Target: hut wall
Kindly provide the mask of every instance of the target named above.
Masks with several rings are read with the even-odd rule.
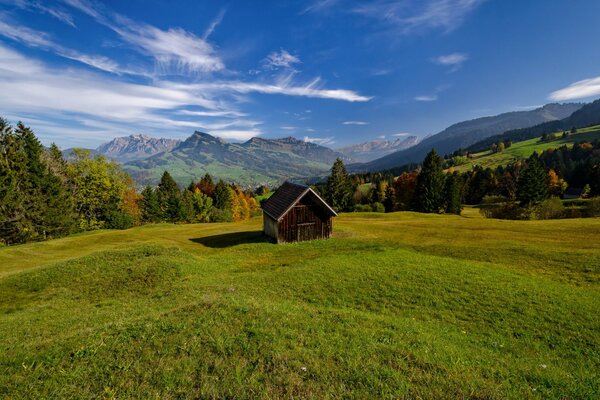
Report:
[[[277,241],[278,237],[278,226],[277,221],[272,218],[266,214],[264,214],[263,219],[263,230],[266,235],[272,238]]]
[[[290,242],[329,238],[332,230],[332,219],[308,196],[304,196],[284,217],[279,221],[278,228],[278,242]]]

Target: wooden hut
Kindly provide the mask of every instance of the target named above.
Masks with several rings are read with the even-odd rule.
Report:
[[[332,217],[337,216],[336,212],[314,191],[308,186],[286,182],[263,204],[263,213],[264,233],[278,243],[282,243],[329,238],[332,231]]]

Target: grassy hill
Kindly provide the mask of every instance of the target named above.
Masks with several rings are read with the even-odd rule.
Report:
[[[0,398],[106,397],[111,398],[400,398],[594,398],[600,391],[598,364],[600,360],[600,219],[536,221],[503,221],[469,217],[396,213],[392,214],[353,214],[336,217],[334,239],[285,245],[266,243],[260,233],[261,218],[238,224],[152,225],[121,231],[97,231],[46,242],[0,249]]]
[[[502,165],[506,165],[519,159],[527,158],[535,152],[541,152],[548,149],[560,147],[564,145],[571,146],[577,142],[589,142],[600,139],[600,125],[580,129],[575,133],[571,134],[565,138],[560,138],[546,142],[542,142],[539,137],[515,143],[510,147],[503,151],[498,153],[493,153],[489,150],[473,154],[473,156],[468,163],[453,168],[461,173],[471,169],[473,166],[478,165],[487,168],[495,168]],[[563,132],[557,132],[556,135],[560,137]]]

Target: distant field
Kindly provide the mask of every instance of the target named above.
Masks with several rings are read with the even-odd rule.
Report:
[[[598,398],[600,383],[600,218],[541,221],[513,221],[482,219],[471,208],[463,217],[405,213],[383,214],[346,214],[336,218],[334,239],[279,246],[266,242],[260,233],[261,218],[238,224],[156,225],[125,230],[88,233],[52,241],[0,249],[0,398],[316,398],[380,398],[585,399]]]
[[[562,138],[548,142],[541,142],[540,138],[536,138],[511,144],[513,145],[500,153],[494,153],[487,151],[474,154],[472,159],[466,164],[459,166],[453,168],[457,171],[464,172],[469,170],[476,165],[486,168],[495,168],[502,165],[506,165],[519,159],[527,158],[535,152],[540,152],[548,149],[560,147],[564,145],[572,146],[576,142],[591,142],[600,138],[600,125],[591,127],[579,129],[577,133],[571,134],[566,138]],[[558,135],[562,134],[562,131],[555,134]]]

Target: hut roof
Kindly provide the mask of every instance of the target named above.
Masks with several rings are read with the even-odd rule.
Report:
[[[279,220],[307,194],[312,193],[318,201],[318,204],[327,212],[333,216],[337,216],[337,213],[313,190],[309,186],[292,183],[285,181],[265,203],[263,206],[263,212],[275,220]]]

